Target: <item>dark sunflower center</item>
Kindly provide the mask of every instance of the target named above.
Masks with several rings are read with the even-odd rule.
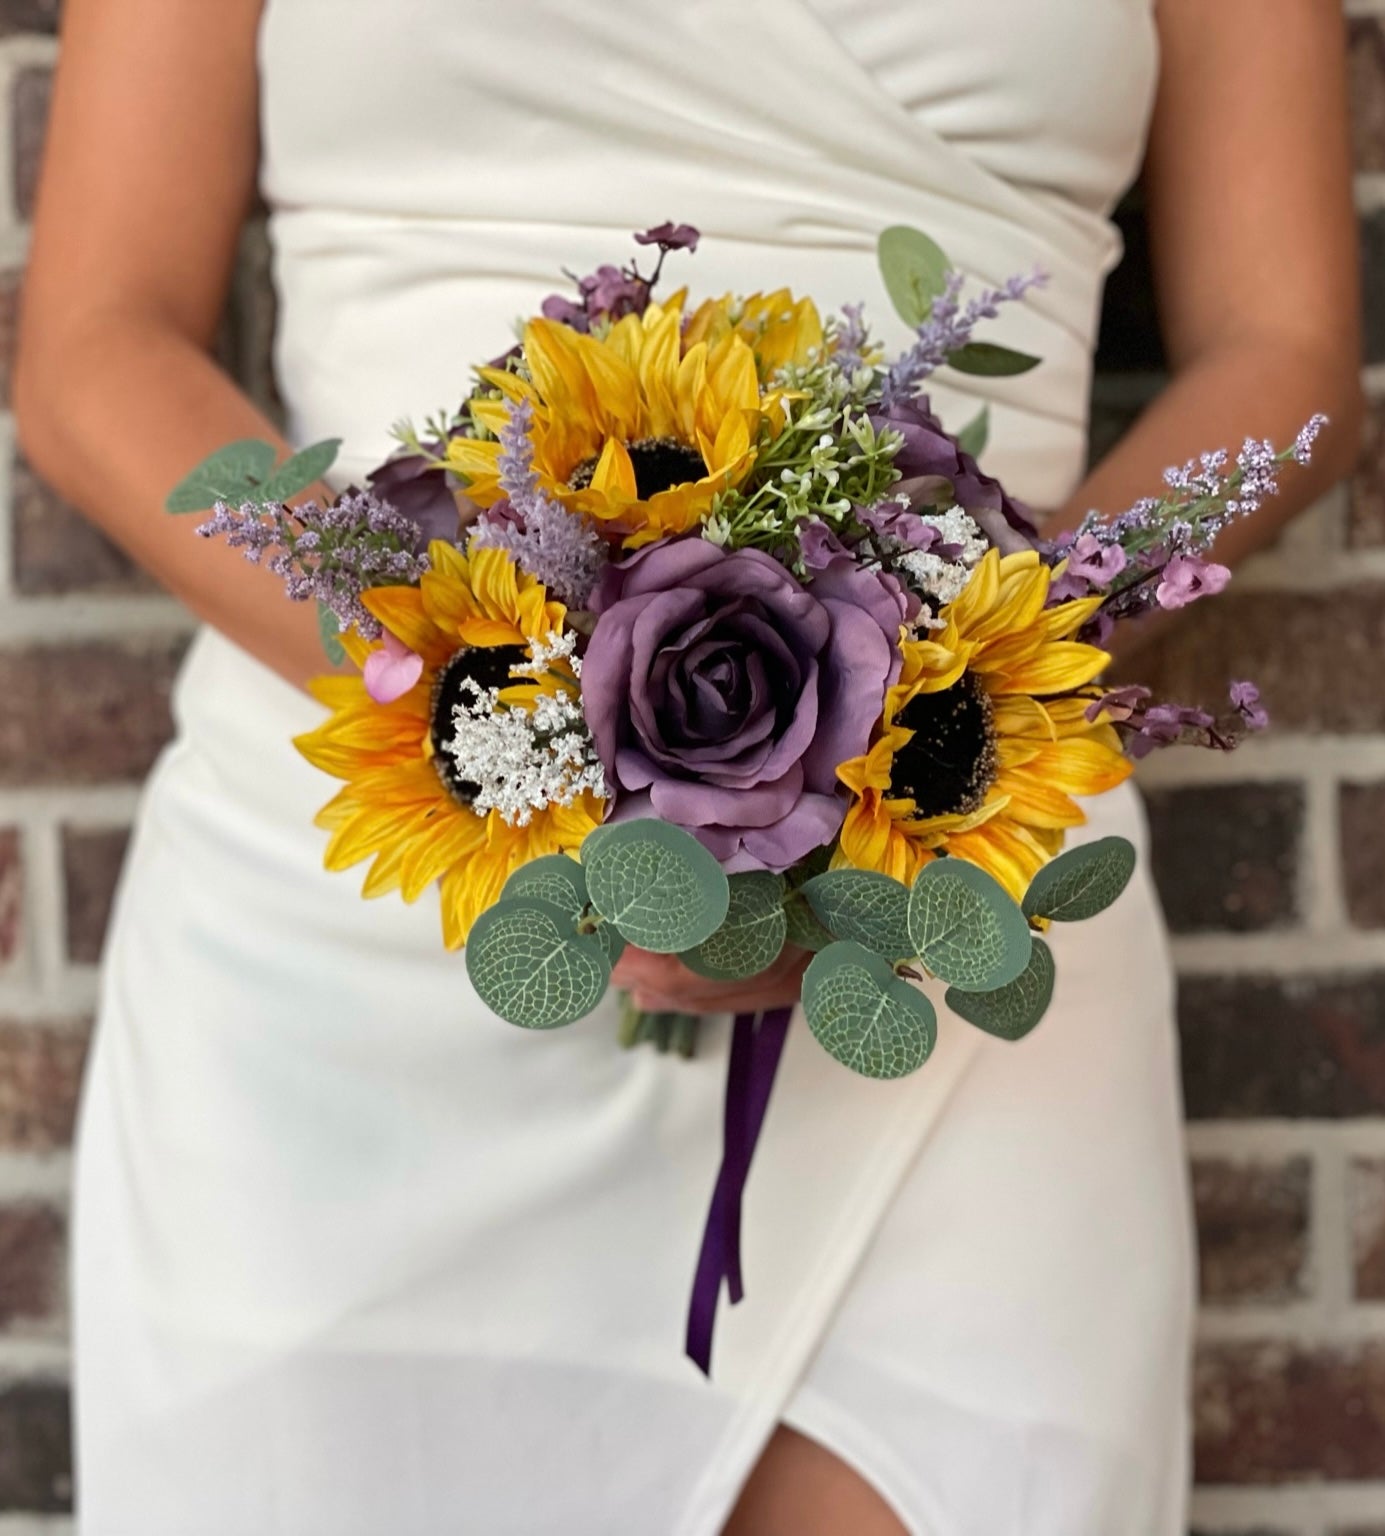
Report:
[[[893,796],[913,798],[920,816],[967,814],[979,808],[996,777],[997,765],[992,704],[980,682],[969,672],[951,687],[937,692],[917,694],[895,718],[896,723],[914,732],[912,739],[894,754],[889,791]]]
[[[457,651],[438,673],[433,689],[430,723],[434,767],[446,788],[462,805],[470,806],[481,786],[459,777],[453,757],[443,746],[457,735],[453,712],[458,705],[475,703],[475,696],[466,684],[474,681],[482,690],[509,685],[513,667],[529,660],[526,647],[511,645],[492,647],[470,647]]]
[[[672,438],[647,438],[625,444],[635,474],[637,495],[642,501],[680,484],[700,479],[706,474],[706,466],[700,453]],[[568,486],[575,491],[585,489],[590,485],[598,460],[593,456],[579,464],[569,477]]]

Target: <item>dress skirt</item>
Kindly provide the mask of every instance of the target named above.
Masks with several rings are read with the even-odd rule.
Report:
[[[492,1017],[469,989],[463,959],[442,949],[435,899],[362,901],[356,876],[325,874],[313,814],[331,789],[289,746],[318,709],[215,634],[199,638],[177,691],[178,738],[152,775],[119,896],[80,1124],[75,1214],[78,1500],[82,1536],[716,1536],[775,1423],[790,1422],[861,1470],[916,1536],[1174,1536],[1182,1531],[1191,1265],[1168,959],[1146,862],[1119,903],[1095,921],[1057,932],[1058,996],[1044,1025],[1019,1045],[996,1042],[940,1010],[940,1044],[920,1073],[895,1083],[857,1079],[827,1056],[796,1017],[752,1171],[744,1210],[746,1301],[721,1313],[711,1382],[683,1356],[685,1308],[719,1153],[728,1020],[711,1023],[694,1062],[619,1048],[610,1004],[566,1031],[527,1034]],[[1135,792],[1126,787],[1091,805],[1090,835],[1145,836]]]

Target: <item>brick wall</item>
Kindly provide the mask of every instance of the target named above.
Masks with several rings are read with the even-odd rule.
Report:
[[[1232,674],[1263,682],[1278,729],[1229,758],[1183,753],[1154,760],[1143,774],[1156,836],[1155,868],[1176,938],[1191,1159],[1202,1248],[1203,1309],[1196,1388],[1198,1490],[1194,1524],[1209,1536],[1385,1536],[1385,682],[1385,0],[1361,0],[1351,19],[1351,56],[1373,416],[1362,469],[1238,578],[1231,595],[1193,610],[1154,662],[1158,683],[1182,699],[1218,699]],[[54,49],[55,0],[0,0],[0,1202],[0,1536],[35,1536],[69,1529],[68,1340],[62,1293],[71,1130],[103,927],[140,780],[167,734],[167,690],[189,629],[184,614],[33,476],[15,453],[7,400],[14,318]],[[1130,256],[1110,288],[1096,400],[1097,442],[1108,442],[1162,383],[1135,198],[1126,213]],[[260,237],[252,229],[224,337],[226,360],[259,398],[270,392],[266,343],[272,322]]]

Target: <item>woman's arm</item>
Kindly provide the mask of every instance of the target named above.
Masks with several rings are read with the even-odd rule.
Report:
[[[1113,514],[1160,487],[1163,467],[1222,446],[1234,453],[1247,435],[1269,438],[1283,448],[1314,411],[1331,416],[1310,468],[1285,474],[1281,494],[1256,515],[1230,527],[1216,545],[1215,559],[1230,566],[1273,539],[1283,524],[1343,476],[1358,456],[1361,419],[1358,265],[1347,118],[1344,35],[1339,6],[1321,0],[1157,0],[1163,67],[1145,171],[1154,277],[1172,382],[1080,488],[1053,526],[1070,529],[1090,506]]]
[[[34,467],[194,611],[293,682],[324,669],[311,606],[285,603],[278,580],[246,563],[239,553],[195,537],[196,517],[168,517],[161,509],[168,490],[199,460],[228,441],[251,436],[279,441],[277,433],[209,356],[230,284],[240,227],[252,198],[258,157],[256,39],[263,0],[65,0],[61,52],[24,297],[14,391],[19,437]]]

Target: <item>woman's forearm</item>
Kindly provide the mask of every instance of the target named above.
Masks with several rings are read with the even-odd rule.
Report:
[[[258,437],[283,445],[271,423],[195,343],[155,318],[118,315],[87,320],[60,339],[32,335],[22,339],[15,383],[16,416],[23,449],[37,471],[195,613],[296,685],[325,668],[313,606],[285,602],[280,581],[227,547],[196,536],[200,516],[168,516],[162,507],[171,487],[208,453],[237,438]]]
[[[1205,452],[1225,447],[1233,458],[1247,436],[1271,440],[1277,449],[1287,447],[1310,416],[1321,411],[1331,419],[1315,447],[1312,465],[1285,472],[1278,495],[1253,514],[1230,525],[1216,542],[1215,560],[1233,567],[1248,555],[1272,542],[1286,523],[1349,473],[1358,455],[1363,407],[1358,376],[1337,355],[1310,356],[1269,339],[1213,348],[1179,372],[1043,530],[1049,535],[1073,529],[1090,508],[1112,517],[1141,497],[1161,494],[1163,470]]]

